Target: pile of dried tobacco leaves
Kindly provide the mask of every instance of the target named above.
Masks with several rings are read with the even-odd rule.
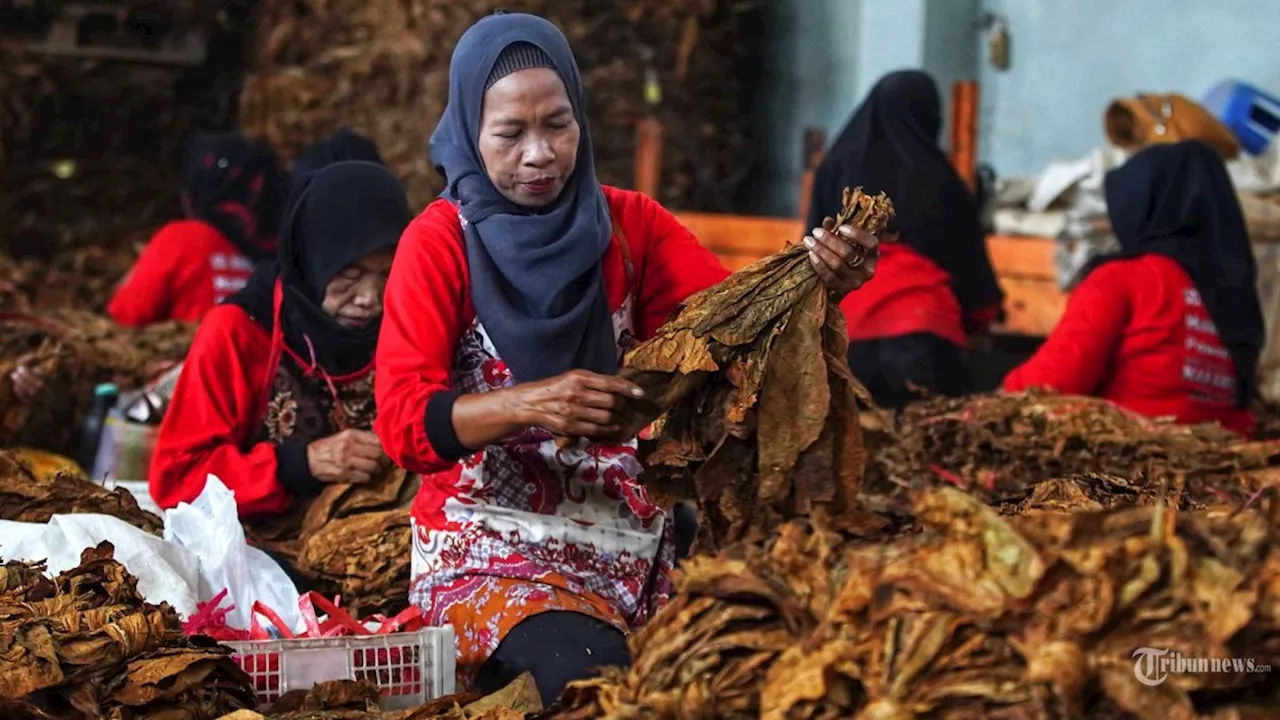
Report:
[[[248,520],[245,527],[256,545],[273,552],[312,588],[326,595],[341,595],[344,606],[358,616],[379,613],[390,616],[408,607],[411,549],[410,505],[418,487],[419,476],[395,468],[378,481],[364,485],[330,484],[315,499],[296,503],[290,513],[277,518]]]
[[[911,490],[943,482],[965,489],[994,504],[1021,498],[1030,486],[1043,480],[1098,473],[1121,479],[1094,489],[1116,488],[1120,493],[1179,495],[1189,507],[1244,501],[1252,491],[1273,481],[1277,471],[1270,468],[1280,460],[1280,441],[1250,442],[1214,425],[1184,425],[1140,416],[1101,399],[1035,392],[982,395],[965,398],[941,398],[910,405],[902,412],[892,437],[875,439],[862,489],[864,508],[876,510],[903,509]]]
[[[888,544],[852,539],[800,520],[784,525],[771,544],[737,546],[717,557],[696,557],[681,567],[676,600],[632,639],[634,666],[570,686],[559,718],[659,719],[664,718],[843,718],[908,720],[912,718],[1265,718],[1280,702],[1280,682],[1260,668],[1280,658],[1280,528],[1275,505],[1265,501],[1259,508],[1180,511],[1163,504],[1089,513],[1033,512],[1024,517],[1004,517],[972,495],[944,487],[919,494],[913,509],[924,531]],[[1229,659],[1226,671],[1184,672],[1175,664],[1178,659]]]
[[[53,515],[87,513],[110,515],[153,535],[160,536],[164,525],[159,517],[140,508],[132,494],[122,489],[108,490],[73,473],[61,472],[48,479],[38,476],[13,452],[0,450],[0,520],[35,523],[47,523]],[[0,539],[0,553],[4,550]]]
[[[475,21],[497,10],[536,13],[548,18],[564,31],[582,68],[598,173],[603,182],[628,188],[633,184],[636,122],[653,112],[672,130],[665,134],[660,199],[687,209],[729,211],[737,207],[736,192],[750,165],[749,115],[741,111],[745,84],[755,44],[750,35],[754,0],[562,2],[550,0],[262,0],[257,12],[258,35],[239,100],[241,127],[249,134],[267,139],[288,159],[308,144],[347,125],[373,139],[394,171],[405,181],[412,202],[427,204],[444,185],[423,151],[447,101],[449,60],[459,38]],[[647,73],[659,81],[664,102],[651,108],[645,85]]]
[[[255,705],[250,678],[233,661],[228,650],[202,638],[186,638],[176,612],[166,604],[150,605],[137,593],[136,580],[113,558],[113,547],[108,542],[84,552],[80,566],[50,579],[41,566],[10,562],[0,567],[0,717],[29,720],[165,720],[171,718],[213,718]]]
[[[4,412],[0,424],[0,446],[26,445],[63,453],[69,452],[82,418],[91,404],[94,385],[114,381],[123,391],[139,387],[185,357],[194,335],[194,327],[169,321],[142,329],[121,328],[106,318],[82,311],[62,311],[40,315],[19,313],[0,314],[0,407]]]
[[[807,249],[798,244],[733,274],[721,283],[689,298],[655,336],[627,353],[621,374],[646,389],[647,399],[628,408],[627,431],[638,431],[654,420],[651,440],[642,447],[647,487],[667,503],[692,494],[699,502],[705,531],[702,540],[713,548],[738,540],[764,540],[784,520],[823,511],[838,519],[854,510],[864,462],[856,401],[867,394],[848,369],[845,321],[838,304],[831,301],[810,262]],[[884,194],[874,197],[846,188],[843,210],[836,222],[878,233],[893,216],[892,204]],[[779,238],[779,246],[793,239]]]

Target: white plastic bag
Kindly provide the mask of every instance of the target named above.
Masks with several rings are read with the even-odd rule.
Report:
[[[226,618],[230,627],[249,629],[253,604],[258,600],[272,609],[293,629],[300,626],[299,594],[293,582],[281,567],[263,551],[248,545],[238,514],[234,495],[216,476],[208,475],[206,485],[200,496],[192,504],[182,503],[165,513],[164,538],[193,552],[199,561],[199,599],[206,603],[223,590],[227,590],[227,602],[236,605]]]
[[[138,581],[138,590],[149,603],[167,602],[184,618],[196,611],[199,580],[199,560],[186,549],[155,537],[112,516],[93,514],[53,515],[49,522],[44,524],[0,521],[0,556],[7,560],[46,561],[48,571],[53,575],[79,566],[82,552],[105,541],[111,542],[115,549],[114,556]]]

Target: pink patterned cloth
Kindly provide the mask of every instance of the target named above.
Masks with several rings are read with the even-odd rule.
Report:
[[[556,610],[576,611],[593,616],[625,632],[644,623],[670,595],[669,573],[675,557],[669,516],[651,502],[638,479],[641,469],[634,440],[624,445],[585,444],[561,450],[549,432],[532,427],[502,443],[488,447],[461,461],[461,469],[425,477],[414,510],[411,602],[421,609],[429,624],[452,624],[458,636],[458,680],[461,687],[469,687],[474,674],[515,624],[538,613]],[[512,386],[512,377],[477,319],[461,339],[455,359],[451,385],[462,393],[481,393]],[[634,343],[632,324],[633,299],[629,296],[612,316],[619,357]]]

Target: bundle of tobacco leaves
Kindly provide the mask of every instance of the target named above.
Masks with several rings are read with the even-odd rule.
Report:
[[[781,521],[820,510],[838,518],[853,511],[864,462],[856,400],[867,395],[848,369],[846,332],[842,311],[826,292],[803,246],[798,244],[735,273],[721,283],[686,300],[675,317],[627,354],[621,374],[646,389],[646,400],[630,404],[624,418],[627,433],[639,430],[653,421],[651,439],[643,448],[647,487],[665,503],[691,495],[698,500],[706,532],[703,541],[716,548],[725,542],[766,538]],[[851,224],[874,233],[882,230],[893,216],[892,202],[883,194],[874,197],[846,188],[838,224]]]
[[[150,605],[137,593],[136,580],[113,557],[113,548],[105,542],[97,548],[84,551],[80,566],[49,579],[40,566],[9,563],[0,573],[0,716],[22,718],[161,720],[169,718],[212,718],[254,705],[251,682],[231,658],[230,651],[204,638],[186,638],[176,612],[166,604]]]
[[[47,523],[53,515],[88,513],[110,515],[151,534],[159,536],[163,529],[163,522],[159,517],[140,508],[132,494],[122,489],[108,490],[73,473],[60,472],[48,479],[35,475],[18,455],[9,451],[0,451],[0,520],[37,523]]]
[[[940,398],[908,406],[901,414],[894,436],[871,452],[862,490],[864,506],[872,510],[905,509],[909,490],[936,483],[951,483],[993,503],[1020,499],[1031,485],[1047,479],[1094,473],[1129,479],[1132,493],[1179,496],[1185,507],[1243,500],[1254,490],[1272,481],[1280,454],[1280,441],[1248,441],[1215,425],[1185,425],[1143,417],[1100,399],[1032,391],[1023,393],[978,395],[966,398]],[[1097,485],[1098,492],[1107,492],[1112,485]]]
[[[408,606],[407,590],[410,583],[410,564],[412,545],[410,518],[407,508],[362,513],[334,520],[304,537],[296,566],[304,572],[312,575],[343,597],[348,610],[360,617],[376,613],[392,616]]]
[[[94,385],[113,381],[124,391],[141,386],[184,358],[194,335],[194,326],[169,321],[140,329],[123,328],[101,316],[81,311],[62,311],[48,314],[0,314],[0,405],[3,409],[0,445],[25,445],[63,453],[69,453],[82,418],[92,402]]]
[[[928,718],[1260,718],[1280,700],[1280,685],[1263,668],[1280,657],[1280,507],[1269,500],[1250,510],[1220,507],[1183,512],[1163,504],[1089,512],[1039,512],[1023,517],[1004,517],[971,494],[944,487],[919,493],[913,506],[924,532],[886,544],[850,538],[817,524],[792,521],[766,546],[738,546],[716,558],[694,557],[679,571],[677,598],[631,640],[634,666],[572,685],[561,700],[560,720],[584,718],[857,718],[861,720]],[[1178,657],[1206,665],[1179,668]]]
[[[278,517],[247,520],[246,529],[256,545],[271,551],[314,589],[328,595],[341,595],[345,606],[358,614],[377,612],[392,615],[408,606],[409,566],[411,543],[408,509],[417,491],[420,477],[394,467],[377,481],[366,484],[330,484],[314,499],[297,502],[290,512]]]

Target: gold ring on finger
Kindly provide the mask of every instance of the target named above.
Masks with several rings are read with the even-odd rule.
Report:
[[[857,269],[863,264],[866,258],[866,252],[859,247],[857,250],[857,255],[853,258],[845,262],[846,266],[851,269]]]

